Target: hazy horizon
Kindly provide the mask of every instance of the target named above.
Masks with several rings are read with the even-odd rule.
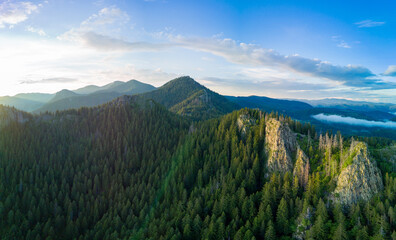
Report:
[[[0,96],[12,96],[20,93],[33,92],[54,93],[63,89],[73,90],[88,85],[103,85],[116,81],[126,81],[133,79],[158,87],[177,77],[187,75],[209,88],[223,95],[240,96],[253,95],[287,99],[312,99],[339,98],[360,101],[396,103],[396,63],[392,53],[396,52],[396,47],[393,43],[396,39],[394,9],[395,5],[386,1],[363,5],[358,1],[325,3],[312,1],[297,3],[293,1],[267,1],[263,2],[245,1],[190,2],[182,1],[86,1],[82,2],[66,1],[9,1],[0,2],[0,77]]]
[[[92,84],[73,89],[66,89],[68,88],[59,89],[53,92],[22,92],[12,95],[8,95],[0,96],[1,97],[16,97],[21,94],[45,94],[54,95],[59,92],[64,90],[75,91],[90,86],[103,87],[109,84],[116,82],[124,82],[133,81],[133,80],[148,84],[147,82],[143,82],[136,79],[129,79],[131,80],[121,81],[118,80],[104,84],[98,85]],[[309,98],[307,95],[307,98],[279,98],[273,97],[274,99],[295,100],[305,101],[306,100],[310,101],[335,99],[340,100],[354,101],[359,102],[360,100],[353,99],[349,98],[339,97],[315,98]],[[248,95],[225,95],[225,96],[246,97],[256,96],[263,97],[269,97],[264,95],[250,94],[246,94]],[[393,102],[368,101],[366,102],[379,103],[389,103],[391,104]],[[157,88],[158,88],[166,84],[167,82],[163,84],[158,86],[153,86]],[[174,79],[170,79],[168,82],[173,80]],[[364,102],[366,101],[362,101],[360,102]]]

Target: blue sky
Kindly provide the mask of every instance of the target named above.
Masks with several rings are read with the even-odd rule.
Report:
[[[146,1],[142,0],[128,1],[70,1],[66,0],[30,1],[15,1],[7,0],[0,3],[0,95],[11,95],[21,92],[55,92],[65,88],[73,89],[90,84],[102,85],[114,81],[135,79],[158,86],[178,76],[189,75],[212,90],[229,95],[257,95],[281,98],[313,99],[326,98],[339,98],[396,103],[396,18],[394,14],[396,3],[389,1],[376,1],[365,3],[358,1],[185,1],[160,0]]]

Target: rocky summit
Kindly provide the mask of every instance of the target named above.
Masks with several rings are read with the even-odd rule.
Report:
[[[375,161],[371,161],[366,143],[360,142],[355,142],[351,148],[342,170],[337,180],[337,186],[334,192],[334,199],[337,201],[348,205],[363,200],[365,201],[370,199],[374,195],[383,189],[383,185],[381,173],[377,167]]]
[[[284,173],[288,171],[292,171],[293,167],[293,162],[292,157],[296,153],[297,145],[296,137],[287,124],[272,118],[267,121],[266,126],[265,149],[266,153],[268,157],[267,164],[267,168],[269,172],[279,172]]]

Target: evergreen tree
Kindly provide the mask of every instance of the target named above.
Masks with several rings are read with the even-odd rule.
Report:
[[[278,207],[277,213],[276,216],[276,224],[278,233],[282,235],[287,235],[289,232],[289,222],[288,217],[289,219],[288,210],[288,206],[286,200],[283,198],[282,198]]]
[[[272,221],[270,220],[267,225],[268,225],[265,235],[265,239],[268,240],[274,240],[276,239],[276,235],[274,227]]]

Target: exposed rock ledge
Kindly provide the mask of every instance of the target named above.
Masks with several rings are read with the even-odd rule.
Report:
[[[367,145],[362,142],[356,142],[350,151],[347,160],[352,162],[342,170],[337,181],[337,186],[334,192],[334,199],[337,201],[347,205],[357,202],[361,200],[366,201],[370,199],[374,195],[383,189],[382,177],[380,171],[377,167],[375,162],[370,160]]]
[[[272,118],[267,121],[266,126],[265,149],[266,153],[268,157],[267,164],[267,168],[269,172],[279,172],[284,173],[293,170],[293,161],[292,157],[296,153],[297,147],[297,143],[295,134],[291,131],[287,124],[281,122]]]
[[[256,119],[252,117],[248,114],[242,114],[238,117],[237,121],[237,125],[242,137],[246,136],[247,132],[250,131],[250,128],[255,125],[256,125]]]

